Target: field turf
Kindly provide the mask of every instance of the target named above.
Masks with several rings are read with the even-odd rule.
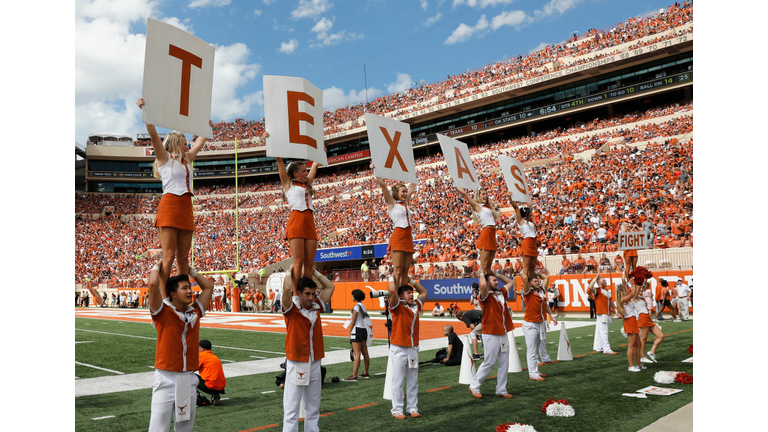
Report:
[[[626,339],[621,335],[618,319],[611,324],[610,343],[620,355],[610,356],[592,352],[594,326],[567,329],[575,360],[541,366],[541,371],[549,375],[544,382],[530,381],[526,371],[509,374],[507,387],[514,399],[494,398],[495,378],[489,378],[481,388],[484,399],[473,399],[466,385],[458,384],[459,367],[424,364],[419,373],[419,419],[395,420],[390,415],[391,402],[382,398],[385,376],[387,357],[374,358],[371,362],[371,378],[354,383],[331,383],[331,377],[343,378],[351,374],[351,362],[327,365],[327,374],[322,395],[320,429],[336,431],[371,431],[432,430],[493,431],[500,423],[517,422],[531,425],[539,431],[636,431],[693,401],[693,384],[659,385],[684,391],[672,396],[649,396],[645,400],[621,396],[654,384],[653,375],[658,370],[693,372],[693,364],[681,362],[689,357],[688,348],[693,342],[693,323],[662,321],[663,332],[668,336],[657,352],[657,363],[638,373],[627,372]],[[126,374],[152,372],[156,331],[149,324],[97,319],[75,318],[76,362],[100,367],[111,371],[75,364],[76,379],[113,376],[115,370]],[[282,392],[275,384],[276,371],[254,375],[228,378],[226,394],[221,406],[198,407],[195,431],[279,431],[282,423]],[[145,431],[149,425],[151,389],[75,397],[75,428],[79,431]],[[214,351],[226,363],[252,361],[262,358],[284,358],[284,334],[203,328],[199,337],[213,341]],[[549,417],[540,409],[548,398],[567,399],[577,414],[570,418]],[[346,338],[325,337],[326,351],[350,348]],[[550,356],[556,360],[559,332],[551,331],[548,336]],[[524,337],[516,337],[521,365],[526,366]],[[420,362],[433,358],[436,350],[425,350],[420,353]],[[376,346],[387,342],[375,341]]]

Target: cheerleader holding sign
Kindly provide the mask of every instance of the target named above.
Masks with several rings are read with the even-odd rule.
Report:
[[[382,178],[375,176],[375,180],[381,188],[384,199],[387,206],[387,212],[392,222],[394,228],[390,238],[389,247],[394,269],[393,276],[396,288],[408,284],[409,279],[408,272],[412,263],[414,250],[411,220],[411,213],[408,205],[416,188],[416,184],[410,182],[407,186],[401,183],[396,184],[389,189]],[[375,169],[372,163],[369,168]]]
[[[309,170],[305,162],[298,161],[290,162],[286,168],[282,157],[275,157],[284,198],[289,205],[290,213],[284,237],[289,243],[293,264],[291,270],[291,280],[294,287],[298,286],[299,278],[304,277],[312,278],[314,273],[314,260],[317,248],[318,238],[314,220],[314,207],[312,203],[313,190],[312,185],[315,178],[320,164],[314,162]],[[269,133],[265,132],[262,137],[269,138]]]
[[[491,266],[497,250],[496,231],[496,221],[500,214],[498,207],[490,201],[489,195],[486,189],[480,188],[474,193],[474,198],[462,188],[455,188],[470,205],[472,212],[473,220],[481,225],[481,232],[476,242],[476,246],[479,250],[480,264],[481,270],[483,275],[493,274],[491,271]]]

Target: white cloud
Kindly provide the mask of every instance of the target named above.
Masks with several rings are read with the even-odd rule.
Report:
[[[405,73],[398,73],[397,78],[395,82],[391,83],[387,86],[387,91],[390,93],[399,92],[403,92],[412,86],[413,81],[410,75]]]
[[[425,25],[428,27],[439,21],[442,17],[442,15],[439,11],[437,14],[431,17],[427,18],[426,22],[425,20]]]
[[[298,46],[298,41],[295,39],[291,39],[290,41],[286,42],[282,42],[278,51],[287,54],[291,54]]]
[[[491,21],[491,27],[494,31],[504,26],[518,26],[529,20],[527,14],[523,11],[512,11],[508,12],[503,12],[498,15],[493,17]]]
[[[254,12],[254,16],[256,17],[260,17],[262,15],[262,11],[259,9],[255,9]]]
[[[273,3],[274,3],[275,0],[263,0],[263,2],[265,5],[269,5]]]
[[[342,31],[335,33],[330,33],[333,27],[333,21],[323,17],[315,24],[311,30],[312,33],[317,33],[316,39],[309,43],[310,48],[320,47],[334,45],[346,40],[352,40],[364,38],[364,35],[351,32]]]
[[[300,0],[298,6],[291,12],[291,16],[296,19],[303,18],[313,18],[318,16],[330,9],[334,5],[328,0]]]
[[[213,81],[211,114],[214,119],[231,119],[238,116],[243,116],[247,113],[256,105],[263,105],[263,95],[260,91],[237,98],[237,89],[256,78],[261,69],[261,65],[255,63],[251,64],[247,63],[250,52],[247,46],[242,43],[236,43],[228,46],[216,46]]]
[[[489,23],[484,14],[483,13],[475,26],[469,26],[463,23],[462,22],[444,42],[445,45],[450,45],[463,42],[471,38],[473,34],[480,32],[488,28]]]
[[[473,8],[479,5],[482,9],[483,8],[500,5],[501,4],[511,4],[514,0],[454,0],[452,5],[454,8],[463,4],[465,4],[469,7]]]
[[[422,9],[425,11],[426,11],[428,6],[428,2],[425,0],[421,0],[420,4]]]
[[[215,7],[219,7],[229,5],[231,2],[231,0],[192,0],[188,6],[188,7],[193,8],[202,8],[210,6]]]
[[[131,25],[144,23],[147,17],[156,17],[160,13],[156,10],[157,2],[152,0],[77,0],[75,11],[75,140],[84,144],[89,133],[106,132],[124,133],[132,135],[146,130],[140,120],[140,111],[134,102],[141,96],[146,35],[131,32]],[[217,46],[216,51],[213,88],[212,115],[215,119],[230,119],[236,116],[245,116],[254,105],[264,105],[259,92],[238,97],[237,90],[257,77],[262,66],[247,63],[248,49],[244,44],[234,44],[230,46]],[[164,21],[190,32],[191,26],[187,20],[182,21],[175,17],[158,17]]]
[[[545,4],[542,10],[538,10],[534,11],[534,19],[537,20],[547,17],[555,13],[562,14],[567,11],[575,7],[581,0],[551,0],[546,4]]]
[[[169,17],[167,18],[163,18],[161,21],[172,25],[182,30],[191,34],[194,34],[192,27],[187,25],[189,23],[189,19],[187,19],[182,22],[179,18],[175,17]]]
[[[323,108],[328,109],[337,108],[349,105],[354,105],[366,102],[366,93],[365,89],[357,90],[352,89],[347,93],[342,89],[334,86],[323,90]],[[370,87],[367,92],[368,101],[370,101],[384,94],[383,91],[374,87]]]

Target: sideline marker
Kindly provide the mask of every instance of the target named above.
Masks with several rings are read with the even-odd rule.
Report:
[[[565,322],[560,322],[561,326],[557,361],[569,361],[573,360],[573,355],[571,349],[570,342],[567,333]]]
[[[514,330],[507,333],[509,344],[509,362],[508,373],[522,372],[522,368],[520,360],[517,346],[515,341]]]

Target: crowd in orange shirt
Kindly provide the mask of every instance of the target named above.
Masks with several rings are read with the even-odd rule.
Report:
[[[480,181],[496,204],[508,208],[505,181],[495,172],[497,154],[504,151],[524,162],[548,161],[527,171],[542,254],[559,255],[567,253],[600,254],[617,250],[613,242],[622,222],[629,222],[638,231],[645,221],[653,223],[654,247],[692,246],[692,139],[680,142],[670,137],[684,135],[692,131],[692,103],[651,109],[645,112],[603,120],[472,148],[473,162],[478,169]],[[238,247],[240,268],[255,269],[289,258],[290,254],[282,235],[288,215],[276,180],[266,181],[257,178],[238,196],[240,213],[235,215],[235,198],[220,195],[234,193],[234,187],[196,187],[194,257],[197,270],[234,270],[238,263]],[[121,220],[120,215],[153,215],[159,199],[153,195],[76,193],[76,281],[121,279],[140,280],[149,268],[140,254],[160,247],[158,236],[149,219]],[[449,183],[442,156],[436,155],[417,159],[420,186],[412,201],[414,238],[426,240],[414,254],[415,273],[424,272],[426,277],[467,276],[477,271],[477,252],[474,246],[479,227],[471,221],[469,207]],[[386,208],[370,170],[352,170],[325,176],[321,170],[315,183],[316,223],[321,247],[386,243],[392,230]],[[498,220],[498,258],[502,263],[519,256],[519,231],[508,215]],[[571,155],[587,149],[593,149],[618,138],[611,151],[584,161]],[[105,205],[114,207],[113,216],[93,221],[88,215],[102,212]],[[470,261],[466,267],[425,265],[452,261]],[[626,144],[653,139],[643,151]],[[626,125],[617,132],[601,132],[605,126]],[[656,118],[658,122],[628,123],[622,119],[638,121]],[[549,137],[550,143],[537,145],[538,137]],[[575,139],[574,135],[592,131],[593,135]],[[671,119],[658,117],[676,113]],[[343,194],[352,194],[351,199],[344,199]]]

